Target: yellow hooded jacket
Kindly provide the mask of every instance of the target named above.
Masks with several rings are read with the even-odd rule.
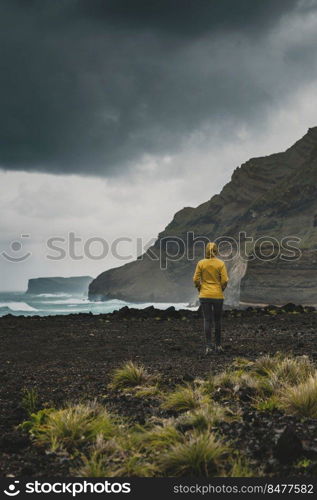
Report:
[[[201,260],[197,263],[196,269],[193,277],[193,281],[196,287],[199,291],[199,298],[209,298],[222,299],[224,298],[223,291],[226,287],[228,282],[228,276],[225,263],[223,261],[216,257],[217,253],[217,244],[209,242],[206,247],[205,258]]]

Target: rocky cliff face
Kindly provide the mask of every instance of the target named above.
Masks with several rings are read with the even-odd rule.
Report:
[[[88,289],[89,285],[93,280],[93,278],[89,276],[81,276],[77,277],[71,277],[67,278],[59,277],[50,277],[30,279],[28,282],[27,294],[35,294],[35,295],[48,293],[53,294],[61,293],[76,294],[87,294]]]
[[[301,254],[293,260],[282,259],[275,252],[271,261],[256,259],[248,261],[247,271],[241,282],[241,301],[252,302],[254,295],[259,302],[273,302],[277,304],[282,304],[289,301],[298,303],[317,304],[317,225],[315,221],[315,215],[317,211],[317,147],[307,162],[296,172],[288,177],[280,187],[273,190],[255,204],[254,209],[259,215],[251,224],[249,220],[249,231],[253,230],[256,238],[270,236],[277,239],[286,236],[296,236],[300,241],[299,246]]]
[[[205,237],[212,241],[223,237],[232,238],[236,241],[240,238],[240,251],[231,251],[228,242],[221,245],[222,254],[228,265],[230,282],[226,295],[227,304],[242,302],[282,304],[288,301],[317,304],[317,298],[317,131],[317,127],[309,130],[305,136],[285,152],[250,160],[235,170],[230,181],[220,193],[196,208],[187,207],[176,213],[173,220],[158,237],[157,241],[141,258],[124,266],[106,271],[99,276],[90,284],[89,295],[91,299],[102,300],[117,298],[133,301],[193,301],[197,297],[192,285],[192,275],[196,262],[202,255],[204,245],[190,241],[189,233],[194,233],[194,237]],[[171,258],[165,262],[166,255],[177,254],[177,246],[181,240],[185,242],[176,259]],[[288,243],[282,240],[293,235],[299,239],[296,243]],[[292,253],[290,246],[300,248],[301,254],[295,252],[295,258],[291,259]],[[243,231],[248,239],[241,239]],[[266,258],[268,253],[272,253],[271,259]],[[283,245],[287,246],[287,251],[283,251]],[[261,250],[264,254],[257,258]],[[247,250],[241,252],[242,247]]]

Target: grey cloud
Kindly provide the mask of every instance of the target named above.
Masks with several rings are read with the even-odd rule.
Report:
[[[252,120],[263,106],[278,97],[274,90],[274,78],[270,83],[272,87],[266,87],[252,69],[253,60],[247,47],[259,42],[282,16],[296,9],[297,2],[292,0],[239,0],[164,0],[158,1],[88,0],[32,1],[2,0],[0,4],[0,59],[1,69],[0,164],[4,169],[99,175],[119,175],[145,154],[167,154],[176,151],[195,129],[222,120]],[[295,47],[288,56],[290,63],[298,64],[300,49]],[[271,71],[264,56],[263,71]]]
[[[143,0],[95,0],[91,2],[80,0],[77,4],[80,14],[104,21],[107,20],[119,27],[127,27],[135,29],[152,30],[170,35],[174,37],[181,36],[188,38],[216,30],[236,29],[250,31],[262,29],[275,22],[279,16],[295,6],[297,0],[268,0],[264,1],[244,0]]]

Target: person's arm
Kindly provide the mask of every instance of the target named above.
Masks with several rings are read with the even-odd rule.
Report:
[[[201,287],[201,269],[200,264],[198,261],[196,268],[193,278],[193,281],[195,286],[199,291]]]
[[[223,265],[221,268],[220,273],[221,283],[222,291],[223,289],[224,291],[227,286],[229,280],[225,263],[223,263]]]

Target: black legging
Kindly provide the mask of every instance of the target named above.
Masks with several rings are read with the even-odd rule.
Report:
[[[204,320],[204,332],[206,337],[206,341],[207,345],[211,345],[212,341],[211,336],[213,321],[214,318],[215,328],[215,337],[216,345],[221,345],[221,322],[223,303],[223,299],[201,298],[200,301],[201,306]]]

